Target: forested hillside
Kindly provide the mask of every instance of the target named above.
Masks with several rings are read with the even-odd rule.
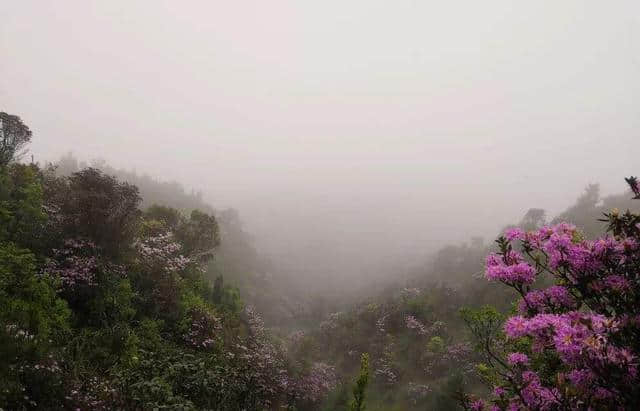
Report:
[[[50,165],[56,175],[62,177],[69,176],[83,169],[90,167],[98,169],[107,174],[137,187],[141,198],[140,208],[145,209],[154,205],[161,205],[173,208],[186,215],[196,210],[215,216],[219,229],[219,235],[222,240],[217,246],[214,258],[208,261],[205,275],[212,283],[219,277],[226,283],[242,289],[242,300],[257,307],[267,323],[281,323],[283,319],[290,319],[298,315],[302,304],[299,284],[280,271],[277,266],[257,250],[250,233],[245,230],[241,217],[236,209],[217,209],[204,201],[200,192],[188,192],[179,182],[166,182],[155,179],[147,175],[112,167],[102,160],[95,160],[88,163],[75,158],[72,153],[68,153]]]
[[[640,191],[636,178],[627,179],[631,192],[602,198],[594,184],[559,216],[546,218],[544,210],[531,208],[493,244],[474,237],[466,244],[445,246],[409,273],[390,273],[385,291],[335,302],[303,292],[257,251],[235,210],[217,210],[180,186],[112,168],[105,164],[82,165],[70,155],[51,165],[30,164],[21,154],[31,141],[31,132],[19,117],[3,113],[0,157],[0,409],[66,409],[365,410],[406,410],[631,409],[640,399],[638,385],[640,266],[640,218],[637,214]]]
[[[193,208],[189,213],[159,203],[143,208],[139,188],[94,168],[85,168],[60,177],[53,168],[17,162],[19,151],[27,145],[32,134],[20,118],[2,113],[3,131],[0,196],[0,347],[3,363],[0,372],[0,405],[6,409],[267,409],[316,401],[330,386],[316,379],[314,372],[331,372],[330,367],[321,364],[309,370],[296,368],[286,360],[284,342],[272,338],[264,328],[260,314],[243,303],[236,288],[226,285],[219,267],[211,266],[220,246],[220,230],[216,216]]]

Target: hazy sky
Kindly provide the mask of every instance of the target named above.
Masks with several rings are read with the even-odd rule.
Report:
[[[588,182],[601,182],[605,193],[623,190],[622,176],[640,173],[640,1],[344,1],[71,1],[19,0],[0,4],[0,110],[20,115],[35,133],[31,151],[37,159],[52,159],[71,149],[79,158],[105,158],[110,164],[177,181],[202,191],[215,207],[237,207],[254,233],[277,254],[304,256],[306,251],[320,260],[375,264],[381,259],[433,248],[440,241],[459,241],[477,234],[489,235],[533,206],[559,211],[573,201]]]

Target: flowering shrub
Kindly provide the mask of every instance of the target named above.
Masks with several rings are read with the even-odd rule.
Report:
[[[442,329],[445,325],[443,322],[439,321],[434,322],[431,326],[426,326],[412,315],[407,315],[405,318],[405,324],[407,328],[415,331],[419,336],[424,336],[436,333]]]
[[[181,254],[182,247],[180,243],[176,242],[171,232],[164,233],[137,240],[134,245],[141,261],[144,265],[150,268],[158,268],[166,271],[170,273],[182,271],[192,262],[191,259]]]
[[[321,362],[317,362],[311,365],[308,371],[296,379],[292,379],[288,385],[289,397],[293,399],[296,403],[317,403],[321,400],[332,390],[338,385],[338,378],[334,367]]]
[[[375,361],[376,367],[374,371],[374,377],[379,381],[387,385],[395,385],[398,381],[398,371],[395,362],[394,344],[392,340],[387,344],[385,345],[380,357],[380,358]]]
[[[234,355],[237,359],[243,362],[243,368],[244,377],[255,398],[253,407],[260,409],[271,407],[278,398],[284,395],[290,382],[285,365],[285,354],[281,347],[272,342],[259,313],[251,306],[247,306],[244,311],[245,319],[249,329],[250,337],[246,342],[236,345],[236,351]]]
[[[183,337],[186,343],[192,347],[197,348],[208,348],[214,345],[219,332],[221,329],[220,319],[208,312],[202,309],[194,309],[188,314],[191,320],[188,331]]]
[[[381,335],[385,335],[387,331],[386,326],[387,319],[389,315],[385,314],[383,315],[377,319],[376,324],[376,331]]]
[[[518,307],[518,314],[508,318],[504,325],[504,341],[485,346],[491,369],[486,376],[496,384],[491,409],[499,410],[512,409],[633,409],[640,401],[640,376],[638,372],[640,346],[640,216],[629,212],[622,214],[615,210],[605,216],[611,233],[593,241],[586,240],[573,225],[562,223],[528,232],[512,228],[498,239],[499,250],[486,258],[486,276],[489,280],[502,282],[515,290],[521,297]],[[466,408],[481,410],[485,408],[484,401],[467,397]],[[626,179],[637,198],[640,194],[636,178]],[[553,285],[547,286],[551,277]]]
[[[414,330],[420,335],[425,335],[429,333],[429,331],[427,327],[413,316],[409,315],[405,317],[406,328]]]
[[[63,242],[63,248],[53,249],[53,258],[48,261],[43,270],[44,274],[51,276],[60,280],[63,289],[72,289],[80,285],[91,286],[97,286],[97,281],[98,273],[100,269],[114,273],[121,277],[124,277],[124,268],[120,265],[104,262],[101,255],[100,249],[93,241],[82,239],[68,239]]]
[[[93,376],[81,382],[77,382],[71,385],[70,390],[65,397],[67,407],[73,409],[89,409],[99,411],[105,411],[113,408],[114,404],[118,404],[117,390],[112,386],[108,380],[103,379]]]
[[[191,209],[189,214],[161,205],[141,211],[139,189],[91,167],[64,176],[53,167],[43,170],[36,164],[0,163],[0,369],[0,410],[44,409],[48,410],[165,409],[185,410],[189,409],[244,410],[281,409],[294,386],[300,400],[317,403],[336,382],[333,368],[318,360],[294,378],[289,375],[285,352],[252,309],[241,315],[242,303],[236,290],[222,283],[223,269],[212,288],[204,271],[220,241],[216,216],[199,211],[185,203],[178,206],[181,210]],[[159,203],[177,203],[170,195],[160,195]]]

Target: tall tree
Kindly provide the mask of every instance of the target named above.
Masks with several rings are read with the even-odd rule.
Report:
[[[28,126],[23,123],[20,117],[3,112],[0,112],[0,167],[4,167],[21,154],[21,150],[28,144],[31,138],[32,134]]]
[[[361,361],[360,372],[358,377],[353,388],[353,393],[354,397],[350,405],[350,411],[365,411],[365,395],[369,380],[369,356],[367,353],[363,353],[361,357]]]

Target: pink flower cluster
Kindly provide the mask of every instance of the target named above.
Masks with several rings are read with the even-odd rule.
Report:
[[[190,312],[191,322],[189,329],[184,336],[184,340],[191,346],[195,348],[210,348],[215,342],[222,327],[219,319],[212,314],[200,309],[195,309]]]
[[[184,270],[192,263],[191,259],[181,254],[182,246],[174,240],[173,234],[170,232],[137,240],[134,245],[139,255],[140,259],[145,265],[156,268],[158,267],[169,272],[178,272]]]
[[[539,375],[536,372],[528,370],[523,372],[521,375],[522,387],[520,394],[524,403],[529,409],[544,410],[549,410],[556,409],[559,404],[560,392],[555,388],[548,388],[542,385]]]
[[[629,376],[635,377],[637,373],[637,357],[627,349],[617,347],[609,343],[609,339],[619,331],[619,323],[612,319],[596,314],[572,311],[564,314],[538,314],[531,318],[516,316],[509,318],[505,324],[505,332],[508,338],[519,338],[525,336],[532,337],[532,351],[541,352],[546,349],[553,349],[566,364],[573,365],[599,366],[605,368],[612,365],[622,367]]]
[[[569,293],[566,287],[555,285],[543,290],[533,290],[526,294],[520,302],[518,309],[521,314],[534,313],[545,313],[558,312],[567,309],[575,309],[577,305],[576,301]]]
[[[488,256],[486,260],[486,277],[491,280],[496,280],[511,284],[531,284],[535,280],[536,274],[535,269],[525,262],[520,254],[513,251],[511,251],[502,256],[493,253]]]
[[[408,329],[415,330],[419,336],[423,336],[433,334],[445,327],[445,323],[441,321],[434,322],[431,326],[427,326],[417,319],[412,315],[406,315],[405,318],[405,324]]]
[[[508,356],[508,363],[512,365],[524,365],[528,364],[529,360],[528,356],[525,354],[518,352],[513,352],[515,353],[510,353]]]
[[[262,319],[253,306],[246,306],[242,315],[248,327],[248,337],[235,345],[235,352],[228,353],[229,357],[244,363],[246,367],[242,377],[255,388],[255,392],[259,393],[261,398],[260,409],[271,409],[271,402],[288,391],[295,382],[287,373],[285,361],[285,354],[282,346],[274,344],[265,327]]]
[[[81,382],[79,381],[74,384],[72,389],[65,395],[66,404],[68,409],[83,410],[89,410],[105,411],[113,408],[113,404],[117,404],[117,391],[108,380],[96,377],[91,377]]]
[[[433,355],[427,356],[424,368],[425,374],[434,377],[442,376],[454,368],[462,374],[468,374],[472,373],[474,369],[472,359],[473,350],[470,343],[464,343],[450,344],[445,347],[444,351]]]
[[[99,247],[91,241],[80,239],[67,239],[64,243],[63,248],[53,250],[53,258],[48,261],[43,270],[44,274],[60,279],[63,288],[69,289],[80,285],[95,286],[97,281],[97,275],[100,270],[112,272],[120,276],[125,276],[125,269],[121,266],[103,261]]]
[[[56,276],[62,281],[63,287],[72,287],[78,284],[95,285],[95,278],[98,265],[98,261],[97,257],[98,251],[96,246],[93,242],[76,239],[69,239],[64,242],[65,247],[60,249],[54,249],[54,259],[49,261],[45,269],[45,273]]]
[[[415,330],[419,335],[425,335],[429,333],[429,331],[427,327],[413,316],[408,314],[405,318],[406,327],[409,329]]]
[[[329,315],[327,319],[321,322],[319,326],[320,330],[326,333],[328,333],[338,328],[340,324],[340,322],[344,316],[344,312],[336,312]]]
[[[317,362],[312,364],[309,370],[302,375],[289,385],[289,395],[299,401],[316,403],[323,399],[327,394],[337,386],[339,380],[334,367],[321,362]]]
[[[393,385],[397,383],[399,378],[398,373],[393,360],[394,354],[395,344],[391,342],[385,345],[381,356],[373,362],[377,365],[376,366],[374,373],[375,378],[384,384],[389,385]]]
[[[506,354],[504,377],[504,384],[495,388],[492,409],[536,409],[540,410],[565,409],[625,408],[634,404],[640,396],[640,376],[638,370],[640,362],[640,347],[637,342],[640,337],[640,250],[638,239],[632,236],[606,236],[593,241],[585,240],[573,225],[563,223],[529,232],[514,228],[507,230],[499,241],[500,252],[490,254],[486,260],[486,277],[490,280],[499,281],[515,289],[522,297],[518,307],[519,314],[508,318],[504,325],[507,342],[516,341],[531,343],[527,352],[513,352]],[[534,289],[533,284],[544,273],[550,274],[557,284],[543,289]],[[545,377],[530,358],[557,358],[543,368]],[[486,407],[482,400],[469,401],[467,407],[484,411]],[[554,378],[547,377],[551,371]]]

